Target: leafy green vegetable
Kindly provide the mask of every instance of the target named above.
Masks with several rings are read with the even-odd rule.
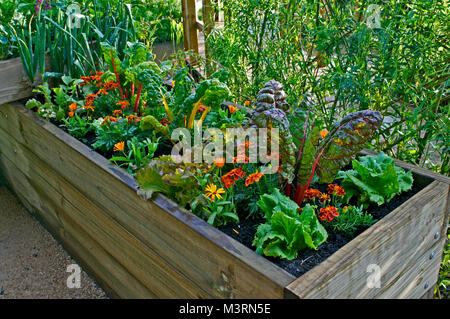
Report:
[[[407,172],[402,168],[395,166],[393,159],[382,152],[376,156],[365,156],[353,161],[353,170],[349,170],[344,172],[339,172],[338,177],[343,179],[342,187],[345,189],[347,202],[354,196],[358,198],[358,203],[367,207],[371,202],[380,205],[391,200],[394,196],[411,189],[413,182],[412,171]]]
[[[327,238],[327,233],[324,227],[320,223],[314,211],[316,207],[308,204],[304,207],[300,215],[297,213],[299,206],[287,197],[281,194],[277,188],[271,195],[265,194],[257,204],[265,213],[266,223],[259,226],[252,245],[256,247],[256,253],[268,256],[284,258],[290,260],[296,258],[299,251],[308,247],[316,250]]]
[[[146,199],[151,198],[154,193],[162,193],[178,203],[184,207],[202,192],[202,188],[197,178],[198,175],[205,174],[211,170],[212,166],[205,163],[198,164],[196,163],[175,163],[171,156],[162,156],[152,160],[149,165],[138,171],[137,176],[137,181],[140,185],[138,193]]]

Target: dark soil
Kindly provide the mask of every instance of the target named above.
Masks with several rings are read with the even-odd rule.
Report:
[[[286,260],[270,257],[265,257],[296,277],[299,277],[311,269],[325,260],[334,253],[369,227],[365,227],[358,230],[354,237],[350,237],[344,234],[328,232],[328,237],[327,242],[320,246],[318,250],[307,250],[299,252],[299,256],[293,260]],[[240,224],[228,225],[219,228],[220,230],[253,250],[252,242],[254,238],[257,228],[261,223],[265,223],[265,219],[243,219]],[[393,198],[390,202],[378,207],[372,207],[367,210],[378,221],[387,215],[401,205],[428,185],[418,185],[415,182],[412,189]]]

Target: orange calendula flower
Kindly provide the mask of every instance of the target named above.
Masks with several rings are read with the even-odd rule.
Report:
[[[256,171],[256,173],[254,173],[248,176],[245,182],[245,185],[248,186],[256,182],[260,182],[259,181],[264,175],[263,173]]]
[[[114,145],[114,150],[115,152],[119,151],[123,151],[124,149],[125,143],[123,142],[119,142]]]
[[[318,197],[322,194],[321,193],[319,190],[315,189],[309,189],[305,191],[305,198],[309,200],[316,198],[314,197]]]
[[[326,129],[324,129],[320,131],[320,135],[323,140],[327,135],[328,133],[328,130]]]
[[[339,216],[339,212],[337,208],[333,206],[328,206],[324,208],[321,208],[319,213],[318,215],[319,219],[320,219],[323,221],[331,222],[334,218]]]
[[[214,160],[214,164],[218,167],[220,168],[224,166],[225,162],[225,158],[218,158]]]
[[[238,111],[239,111],[239,107],[238,109],[235,105],[229,105],[228,107],[230,114],[232,114]]]
[[[329,184],[331,185],[328,185],[328,194],[332,195],[334,194],[338,196],[342,196],[345,195],[345,191],[344,190],[341,186],[333,184]]]
[[[120,105],[122,109],[127,109],[125,108],[131,104],[127,101],[125,99],[124,101],[120,101],[116,103],[116,105]]]
[[[217,188],[217,186],[213,184],[209,184],[205,189],[206,193],[203,195],[207,198],[208,198],[213,202],[216,198],[220,199],[224,198],[220,195],[225,193],[225,190],[222,188]]]
[[[248,107],[250,105],[250,101],[246,100],[248,101],[245,101],[244,105]]]

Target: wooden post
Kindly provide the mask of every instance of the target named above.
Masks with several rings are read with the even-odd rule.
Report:
[[[203,32],[205,39],[205,55],[206,59],[208,59],[210,55],[210,50],[207,39],[208,36],[211,32],[214,26],[215,22],[215,17],[214,0],[203,0],[202,4],[203,16]],[[210,75],[212,71],[212,67],[210,63],[207,60],[205,66],[207,75]]]
[[[184,43],[185,51],[189,51],[191,50],[197,53],[199,52],[198,47],[197,23],[196,8],[195,0],[181,0],[182,4],[183,21],[184,37]]]

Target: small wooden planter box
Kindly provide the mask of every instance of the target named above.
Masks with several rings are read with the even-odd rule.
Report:
[[[433,180],[427,187],[303,276],[296,278],[272,263],[161,195],[153,201],[145,201],[137,196],[134,178],[55,126],[18,104],[0,105],[0,166],[11,187],[20,198],[29,211],[36,215],[52,233],[88,272],[114,297],[131,298],[313,298],[414,298],[427,297],[436,284],[449,213],[449,178],[401,162],[397,164],[414,172],[416,182]],[[372,264],[380,266],[380,288],[369,288],[366,281],[375,274],[367,267]]]
[[[0,104],[11,102],[31,96],[33,88],[31,87],[30,82],[24,70],[22,62],[20,58],[14,58],[4,61],[0,61]],[[41,77],[38,73],[35,78],[35,85],[39,85],[41,83],[40,79]]]

